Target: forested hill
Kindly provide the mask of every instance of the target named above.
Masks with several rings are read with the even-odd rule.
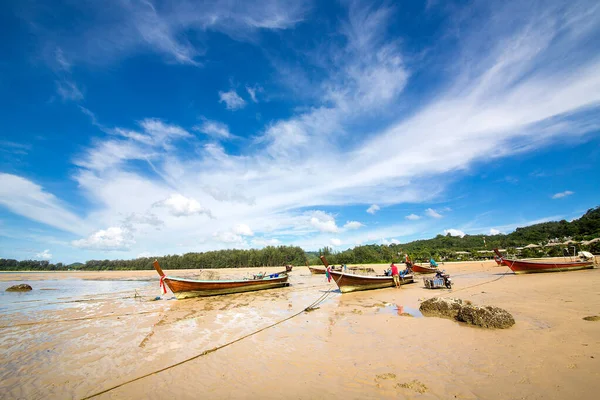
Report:
[[[414,241],[403,245],[407,249],[417,249],[425,247],[433,249],[441,249],[445,248],[465,250],[482,249],[486,248],[491,249],[495,247],[502,248],[524,246],[528,244],[545,244],[551,241],[560,241],[570,239],[578,241],[600,237],[600,206],[587,211],[581,218],[568,222],[564,220],[541,223],[520,228],[509,234],[487,235],[465,235],[464,238],[439,235],[431,239]]]
[[[600,206],[587,211],[581,218],[568,222],[564,220],[537,224],[517,229],[510,234],[486,235],[466,235],[462,237],[439,235],[431,239],[414,241],[404,244],[358,246],[341,252],[334,252],[326,247],[317,252],[305,252],[301,247],[291,246],[267,247],[263,249],[237,250],[224,250],[157,257],[163,269],[245,267],[278,266],[289,264],[304,265],[307,259],[312,265],[320,264],[319,255],[325,254],[331,264],[376,263],[399,261],[401,253],[407,252],[414,260],[433,258],[448,260],[458,259],[457,252],[473,252],[465,258],[478,258],[481,250],[522,247],[531,244],[545,244],[551,241],[565,241],[569,239],[580,241],[600,237]],[[56,270],[63,271],[68,269],[87,270],[133,270],[152,269],[153,257],[130,260],[89,260],[85,264],[75,263],[70,265],[54,264],[44,261],[0,259],[0,270]],[[562,255],[564,246],[555,246],[538,249],[526,249],[524,256],[547,255]],[[596,254],[600,253],[600,241],[589,245],[576,245],[578,250],[587,250]]]
[[[466,235],[462,237],[447,235],[438,235],[433,239],[418,240],[403,244],[379,245],[370,245],[360,246],[338,253],[333,253],[328,247],[319,251],[326,254],[330,263],[364,263],[387,262],[400,259],[399,253],[407,253],[415,260],[422,260],[431,257],[448,260],[483,257],[479,251],[488,250],[495,248],[511,249],[525,246],[529,244],[546,244],[552,241],[561,242],[569,240],[578,241],[586,240],[600,237],[600,206],[587,211],[581,218],[569,222],[565,220],[541,223],[517,229],[513,232],[508,234],[488,235]],[[526,249],[520,254],[525,257],[544,256],[558,256],[563,255],[564,246],[554,246],[540,249]],[[600,241],[590,245],[570,244],[578,250],[587,250],[596,254],[600,254]],[[459,256],[455,252],[473,252],[472,256]],[[314,260],[318,260],[318,254],[310,254],[309,259]]]

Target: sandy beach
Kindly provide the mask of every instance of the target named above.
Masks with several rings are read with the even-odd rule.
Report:
[[[600,321],[587,321],[582,318],[600,314],[600,269],[559,273],[516,275],[492,262],[447,263],[441,266],[453,276],[454,290],[427,290],[420,281],[403,287],[342,294],[322,275],[311,275],[305,267],[295,267],[290,277],[291,287],[257,292],[176,301],[170,292],[160,300],[151,301],[160,294],[157,274],[153,271],[46,273],[0,273],[0,353],[3,361],[0,367],[0,394],[7,399],[81,399],[114,388],[94,398],[128,399],[133,398],[283,398],[306,399],[320,398],[495,399],[596,399],[600,390]],[[484,330],[446,319],[422,316],[418,311],[420,301],[436,296],[460,298],[481,305],[495,305],[513,314],[517,324],[506,330]],[[244,277],[260,270],[272,272],[281,268],[201,271],[200,277]],[[12,283],[28,283],[35,289],[28,293],[3,292]],[[313,312],[301,312],[318,298],[325,298]],[[172,275],[195,276],[199,271],[174,271]],[[385,265],[374,267],[381,272]]]

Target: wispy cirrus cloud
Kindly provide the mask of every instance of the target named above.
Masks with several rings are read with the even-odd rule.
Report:
[[[68,209],[68,205],[63,202],[39,185],[23,177],[11,174],[0,173],[0,204],[12,212],[26,218],[46,224],[71,233],[80,234],[85,231],[86,225],[83,220],[73,212]]]
[[[43,41],[49,61],[52,65],[68,70],[73,64],[80,63],[107,64],[134,55],[144,53],[162,54],[167,62],[200,66],[206,49],[196,37],[207,32],[221,32],[236,40],[254,42],[260,32],[285,30],[293,27],[304,19],[310,10],[310,3],[305,1],[266,0],[258,7],[242,2],[238,3],[222,0],[198,3],[185,0],[135,0],[129,1],[109,0],[102,4],[88,1],[76,2],[60,1],[53,5],[53,10],[75,13],[88,23],[75,23],[62,27],[52,23],[54,15],[44,7],[33,7],[22,15],[32,29]]]
[[[425,215],[426,215],[433,218],[441,218],[443,217],[440,213],[435,210],[431,208],[429,208],[425,210]]]
[[[62,99],[64,101],[79,101],[83,100],[84,96],[80,90],[75,82],[68,80],[57,81],[59,80],[55,81],[56,85],[56,89],[58,94]]]
[[[552,194],[552,199],[558,199],[573,195],[574,193],[573,191],[567,190],[562,192],[556,193],[553,196]]]
[[[251,99],[254,103],[258,103],[257,93],[265,92],[264,91],[264,90],[261,86],[255,85],[257,86],[246,86],[246,90]]]
[[[194,130],[201,132],[217,139],[230,139],[236,137],[229,131],[229,127],[225,124],[221,122],[207,119],[203,117],[203,121],[201,124],[194,127]]]

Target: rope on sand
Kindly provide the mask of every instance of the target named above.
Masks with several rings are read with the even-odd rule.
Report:
[[[143,311],[145,312],[131,313],[119,314],[113,315],[109,314],[109,315],[96,316],[92,317],[85,317],[69,319],[59,320],[42,321],[26,323],[0,326],[0,329],[5,329],[14,327],[25,326],[37,325],[55,323],[59,323],[76,321],[91,320],[96,319],[117,317],[156,313],[161,311]]]
[[[332,288],[330,288],[316,300],[308,306],[304,308],[300,311],[279,321],[243,336],[239,338],[219,346],[204,351],[196,355],[179,362],[143,375],[91,395],[83,398],[80,400],[85,400],[93,398],[129,384],[145,378],[165,371],[189,362],[229,346],[280,324],[294,318],[303,313],[312,310],[326,299],[331,292]]]

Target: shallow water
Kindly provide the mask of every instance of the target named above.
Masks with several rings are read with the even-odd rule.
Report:
[[[105,280],[61,279],[42,280],[28,281],[24,280],[0,282],[0,313],[12,313],[27,309],[46,310],[54,310],[68,308],[77,302],[109,299],[114,300],[118,297],[134,297],[136,289],[142,292],[154,283],[150,282],[132,281],[115,280],[117,281]],[[22,283],[28,283],[34,290],[26,292],[7,292],[5,288]]]

